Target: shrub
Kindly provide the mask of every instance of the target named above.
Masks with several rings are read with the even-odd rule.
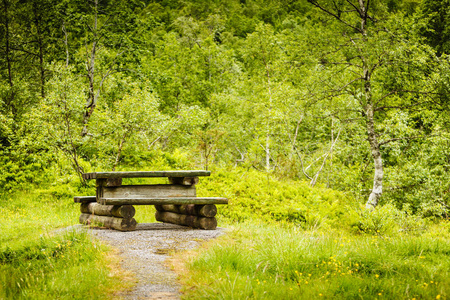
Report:
[[[399,210],[392,204],[384,204],[386,205],[379,206],[373,210],[368,210],[362,207],[351,211],[349,215],[352,220],[349,225],[357,232],[378,235],[389,235],[402,232],[411,232],[423,230],[426,228],[426,221],[420,217],[412,215],[406,210]]]
[[[279,180],[275,177],[258,171],[234,168],[228,169],[215,170],[210,178],[202,178],[198,187],[198,194],[204,196],[223,196],[229,198],[229,205],[219,207],[220,214],[231,221],[240,221],[250,219],[256,219],[268,222],[274,221],[291,223],[306,228],[315,228],[319,226],[342,226],[341,220],[352,201],[345,193],[332,190],[318,185],[312,188],[306,181]]]

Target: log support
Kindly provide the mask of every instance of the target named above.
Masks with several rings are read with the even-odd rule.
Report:
[[[209,230],[214,230],[217,226],[217,222],[216,218],[212,218],[200,217],[189,215],[184,215],[171,212],[164,212],[156,211],[155,216],[156,220],[162,222],[175,224],[179,225],[188,226],[194,228]]]
[[[77,203],[87,203],[96,202],[96,196],[75,196],[74,198],[74,202]]]
[[[96,200],[103,205],[123,205],[127,204],[132,205],[152,205],[175,204],[177,205],[190,204],[204,205],[209,204],[228,204],[228,199],[220,197],[157,197],[151,198],[138,197],[134,198],[101,198]]]
[[[86,225],[104,227],[109,229],[113,229],[121,231],[132,231],[136,229],[137,222],[134,218],[128,219],[124,218],[120,218],[105,216],[101,216],[90,214],[81,213],[79,220],[81,223]]]
[[[197,177],[169,177],[169,182],[172,184],[184,185],[188,186],[195,185],[199,182],[199,178]]]
[[[217,213],[217,209],[216,205],[212,204],[202,205],[189,204],[183,205],[176,205],[167,204],[163,205],[155,205],[156,210],[163,212],[165,211],[170,212],[187,215],[191,215],[203,217],[214,217]]]
[[[102,205],[95,202],[89,203],[82,203],[80,207],[81,213],[93,214],[103,216],[112,216],[120,218],[125,218],[130,219],[134,217],[135,213],[135,209],[133,206],[129,205],[113,206],[115,205]]]

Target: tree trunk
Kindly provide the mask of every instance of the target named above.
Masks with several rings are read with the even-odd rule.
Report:
[[[41,93],[41,97],[45,99],[45,78],[44,57],[44,53],[42,36],[41,29],[40,25],[41,25],[40,15],[39,14],[37,4],[38,3],[34,2],[33,5],[34,20],[36,28],[37,35],[37,39],[39,51],[39,61],[40,77]]]
[[[8,0],[3,0],[4,8],[4,12],[5,18],[4,22],[5,30],[5,53],[7,64],[8,76],[8,80],[10,87],[13,87],[12,70],[11,64],[10,47],[10,38],[9,25],[9,21]]]
[[[98,15],[98,0],[95,0],[94,3],[95,7],[94,8],[94,22],[92,30],[93,30],[93,40],[92,49],[90,54],[86,63],[87,72],[87,76],[89,81],[89,85],[88,98],[86,103],[84,116],[83,121],[83,126],[82,130],[81,135],[84,136],[88,134],[88,130],[87,128],[89,120],[96,106],[97,102],[97,96],[95,92],[95,62],[97,43],[97,37]]]
[[[125,132],[122,137],[119,143],[118,148],[118,149],[115,160],[112,170],[113,171],[115,171],[116,168],[119,163],[121,155],[122,150],[124,145],[125,144],[128,132]]]
[[[380,145],[377,138],[374,126],[373,112],[373,108],[372,104],[368,104],[366,113],[367,115],[367,124],[368,138],[374,163],[374,173],[373,186],[372,191],[366,204],[366,209],[372,209],[376,207],[380,198],[382,194],[383,167],[383,164],[380,149]]]
[[[358,0],[357,4],[351,1],[342,1],[348,3],[351,12],[357,12],[360,23],[360,27],[357,26],[355,22],[341,17],[342,12],[332,0],[333,8],[329,9],[327,5],[318,4],[319,0],[309,0],[307,1],[326,13],[336,19],[347,28],[344,34],[349,37],[352,47],[359,52],[354,58],[360,60],[355,64],[350,62],[353,58],[348,62],[349,65],[361,68],[363,75],[355,80],[362,80],[363,85],[363,95],[358,99],[365,114],[366,120],[367,137],[374,162],[374,172],[373,187],[366,205],[366,209],[372,209],[376,207],[382,194],[383,172],[383,163],[380,150],[380,144],[377,138],[374,122],[375,122],[374,115],[376,109],[371,88],[371,76],[379,66],[385,63],[381,56],[376,63],[371,63],[370,52],[366,47],[370,47],[368,40],[370,37],[367,33],[368,20],[372,20],[371,24],[375,24],[377,19],[368,16],[370,1]],[[348,35],[348,29],[355,33],[358,32],[362,35],[356,39]],[[365,46],[358,46],[358,40]],[[377,29],[374,26],[374,33]]]

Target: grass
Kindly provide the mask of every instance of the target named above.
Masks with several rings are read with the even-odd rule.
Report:
[[[78,223],[79,208],[69,196],[59,198],[39,192],[4,195],[0,198],[0,213],[3,217],[0,222],[0,299],[108,299],[118,291],[129,288],[132,282],[127,273],[121,273],[117,258],[111,250],[95,241],[88,235],[80,231],[62,231],[58,233],[58,228],[66,227]]]
[[[185,287],[185,299],[316,299],[448,299],[450,288],[450,259],[450,223],[444,220],[426,219],[398,209],[392,204],[384,204],[369,212],[346,195],[323,187],[313,189],[301,182],[283,181],[253,171],[245,172],[241,170],[225,172],[219,170],[216,175],[209,178],[204,185],[199,185],[199,192],[208,195],[225,195],[230,198],[230,204],[220,209],[220,223],[228,222],[232,230],[227,236],[194,253],[180,274]]]
[[[155,211],[156,211],[153,205],[136,205],[135,207],[136,211],[135,218],[138,223],[152,223],[156,222],[155,215]]]
[[[377,299],[448,299],[450,289],[450,242],[448,230],[444,227],[447,234],[441,238],[433,236],[433,230],[420,236],[410,235],[385,236],[357,235],[339,231],[332,232],[306,231],[297,227],[249,223],[235,225],[232,232],[199,252],[187,265],[189,272],[180,274],[185,285],[185,299]],[[437,230],[441,230],[441,225],[436,225]]]
[[[215,176],[202,180],[198,187],[199,196],[227,196],[231,204],[219,208],[219,226],[231,228],[228,234],[191,253],[192,257],[188,260],[185,252],[177,253],[174,262],[184,284],[184,298],[189,299],[426,299],[450,299],[450,225],[449,221],[434,222],[399,210],[388,203],[371,212],[362,209],[347,195],[321,187],[312,189],[302,182],[283,181],[252,171],[237,170],[233,171],[218,170]],[[117,292],[130,287],[133,279],[121,270],[114,252],[80,232],[57,233],[56,229],[78,224],[79,208],[72,200],[74,194],[94,195],[93,185],[83,193],[62,184],[47,189],[0,196],[0,274],[0,299],[108,299],[117,297]],[[154,206],[136,206],[136,220],[141,223],[154,221]],[[145,181],[131,181],[135,183],[149,183]]]

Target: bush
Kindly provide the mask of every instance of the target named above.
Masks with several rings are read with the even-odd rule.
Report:
[[[231,221],[240,221],[249,219],[260,220],[267,222],[285,222],[295,224],[304,228],[316,228],[320,226],[330,227],[328,226],[338,227],[342,226],[341,218],[346,214],[347,206],[352,205],[352,200],[345,193],[336,191],[320,186],[312,187],[305,181],[279,180],[273,176],[253,170],[248,171],[240,168],[215,170],[210,178],[202,178],[198,187],[198,194],[202,196],[223,196],[229,198],[229,205],[219,207],[220,214]]]
[[[49,152],[39,153],[28,153],[13,149],[12,148],[0,151],[0,190],[7,191],[11,191],[18,188],[25,189],[30,189],[33,184],[38,184],[44,182],[52,181],[52,174],[48,172],[47,166],[53,162],[53,157]]]
[[[408,210],[399,210],[392,204],[379,205],[375,210],[368,210],[363,207],[349,211],[349,215],[350,225],[355,232],[377,235],[390,235],[403,232],[412,232],[425,230],[427,226],[425,220],[417,216],[412,215]]]

